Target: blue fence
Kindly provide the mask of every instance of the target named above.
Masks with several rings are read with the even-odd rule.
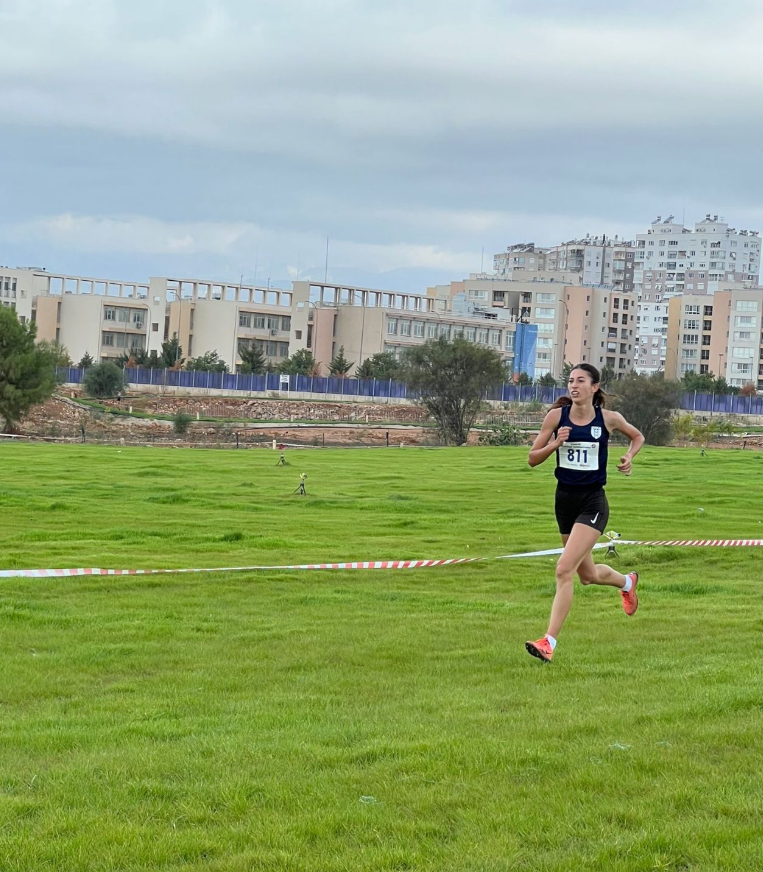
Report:
[[[252,375],[125,368],[126,380],[133,386],[152,385],[173,387],[223,390],[227,392],[289,392],[350,397],[397,399],[416,399],[418,394],[407,389],[405,384],[389,380],[302,376],[289,376],[288,387],[282,383],[280,374]],[[748,414],[763,415],[763,397],[696,393],[683,393],[681,409],[712,414]],[[539,402],[548,406],[567,391],[563,388],[550,388],[505,384],[489,391],[485,399],[502,402]],[[81,384],[85,370],[74,367],[58,368],[58,377],[68,384]]]

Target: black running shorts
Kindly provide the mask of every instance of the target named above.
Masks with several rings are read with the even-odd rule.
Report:
[[[558,485],[555,498],[555,512],[560,534],[565,535],[571,533],[574,524],[579,523],[592,527],[601,533],[605,531],[609,516],[609,508],[605,492],[601,485],[573,487]]]

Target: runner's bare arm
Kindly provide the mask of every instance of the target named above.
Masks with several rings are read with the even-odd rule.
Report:
[[[629,475],[631,471],[631,463],[632,459],[641,449],[645,442],[643,434],[634,426],[627,422],[621,413],[607,410],[603,410],[605,423],[610,433],[615,430],[620,432],[632,441],[626,453],[620,458],[620,462],[617,467],[618,471],[624,474]]]
[[[528,463],[532,468],[542,463],[557,450],[557,448],[569,438],[570,427],[559,428],[557,438],[553,438],[554,430],[558,427],[561,415],[561,409],[557,408],[549,411],[545,417],[540,431],[534,442],[528,457]]]

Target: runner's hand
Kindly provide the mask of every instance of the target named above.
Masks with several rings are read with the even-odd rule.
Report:
[[[567,426],[559,428],[557,434],[556,445],[558,447],[568,440],[571,432],[571,428]]]
[[[631,457],[627,454],[620,458],[620,462],[617,467],[618,471],[624,474],[629,476],[632,470],[631,465]]]

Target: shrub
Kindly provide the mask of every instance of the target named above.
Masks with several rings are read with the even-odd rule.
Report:
[[[114,362],[106,362],[94,366],[87,370],[82,384],[89,396],[102,399],[114,396],[125,387],[124,373]]]
[[[172,419],[174,432],[178,435],[185,435],[193,418],[191,416],[179,409],[174,415]]]

